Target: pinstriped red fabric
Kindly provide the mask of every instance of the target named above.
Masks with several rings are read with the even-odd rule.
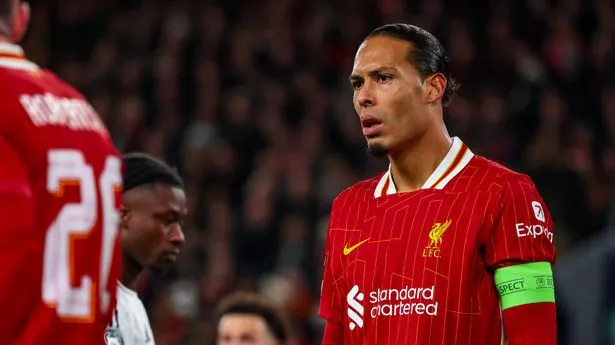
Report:
[[[553,226],[547,209],[530,179],[493,162],[473,154],[461,142],[429,179],[430,185],[412,193],[397,193],[386,184],[394,183],[388,172],[350,187],[337,197],[332,208],[326,247],[326,260],[319,314],[343,332],[343,344],[373,344],[428,345],[432,344],[481,345],[501,344],[503,337],[499,297],[493,283],[493,271],[500,266],[523,262],[554,261]]]

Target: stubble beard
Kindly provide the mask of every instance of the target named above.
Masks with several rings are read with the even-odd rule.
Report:
[[[386,148],[382,145],[376,144],[372,145],[368,144],[366,149],[367,153],[374,157],[379,158],[381,158],[387,156],[388,152],[387,148]]]

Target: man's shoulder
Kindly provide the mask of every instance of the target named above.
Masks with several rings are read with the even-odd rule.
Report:
[[[118,282],[117,295],[117,308],[120,318],[124,318],[126,320],[134,320],[130,322],[132,323],[141,319],[146,319],[146,313],[144,305],[137,292],[125,286]]]
[[[119,282],[117,284],[117,291],[118,301],[120,297],[121,298],[128,301],[137,300],[140,302],[140,299],[136,291],[135,291]]]
[[[60,111],[75,110],[80,105],[75,102],[86,102],[85,96],[72,86],[62,80],[50,71],[45,70],[41,70],[33,72],[15,71],[7,70],[0,68],[0,102],[2,102],[5,112],[5,120],[10,122],[11,117],[28,118],[35,122],[40,120],[49,113],[56,113]]]
[[[139,297],[137,292],[125,286],[118,282],[117,307],[116,321],[121,335],[124,339],[137,339],[139,344],[154,344],[151,328],[146,310],[143,303]]]
[[[469,185],[474,189],[479,190],[487,190],[493,192],[501,192],[512,187],[510,185],[518,185],[530,187],[534,187],[531,177],[510,167],[494,161],[480,155],[476,155],[467,167],[471,168],[466,170],[467,176],[472,181]]]
[[[109,134],[105,125],[95,110],[82,93],[50,71],[44,70],[34,73],[8,71],[0,69],[0,101],[4,106],[3,124],[0,128],[5,132],[19,128],[21,135],[29,136],[28,141],[39,141],[40,137],[44,140],[47,135],[63,138],[71,132],[90,132],[109,140]],[[80,136],[80,142],[85,137]]]
[[[50,70],[40,66],[27,58],[22,48],[15,44],[3,42],[0,45],[0,87],[0,96],[6,109],[6,100],[11,101],[18,98],[23,94],[43,94],[47,92],[61,96],[72,98],[83,97],[76,89],[63,80]]]
[[[64,92],[67,92],[79,94],[76,89],[49,70],[45,69],[39,69],[31,71],[19,71],[0,68],[0,88],[13,91],[15,93],[23,93],[24,91],[58,89]]]

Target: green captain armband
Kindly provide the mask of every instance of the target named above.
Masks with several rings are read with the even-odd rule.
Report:
[[[521,305],[545,302],[555,302],[554,291],[554,284],[551,266],[549,262],[534,262],[509,266],[496,269],[494,278],[496,287],[500,296],[502,310]]]

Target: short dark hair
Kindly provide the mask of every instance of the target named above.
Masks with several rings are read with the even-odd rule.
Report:
[[[265,322],[269,331],[273,334],[276,340],[283,344],[288,340],[288,334],[287,327],[281,316],[274,307],[257,294],[244,292],[240,292],[229,295],[219,303],[217,311],[217,323],[224,316],[230,314],[241,314],[254,315],[262,318]]]
[[[449,61],[446,51],[442,45],[434,35],[423,29],[413,25],[401,23],[394,23],[381,26],[372,31],[365,39],[364,41],[370,38],[380,36],[389,37],[409,42],[412,46],[409,53],[408,59],[423,79],[437,73],[443,74],[447,81],[447,85],[442,98],[442,103],[445,107],[449,102],[455,92],[460,86],[451,76]]]
[[[139,152],[134,152],[123,155],[124,168],[123,181],[123,190],[125,192],[140,186],[161,184],[167,186],[183,188],[183,181],[177,171],[161,160],[147,154]]]
[[[15,3],[15,0],[0,0],[0,17],[4,18],[8,18],[12,13],[13,15],[13,7]]]
[[[14,0],[0,0],[0,20],[9,20],[13,14]]]

